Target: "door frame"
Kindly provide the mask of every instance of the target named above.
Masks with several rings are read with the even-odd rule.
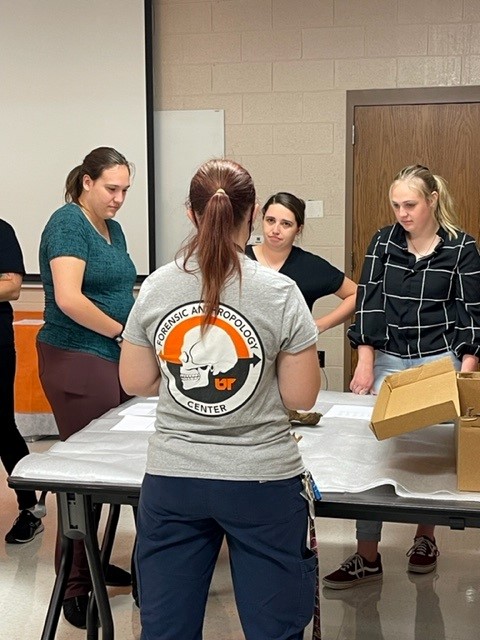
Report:
[[[430,104],[463,103],[480,102],[480,86],[453,86],[449,87],[431,87],[392,89],[346,90],[346,139],[345,164],[345,274],[351,278],[353,270],[353,218],[354,168],[353,164],[354,158],[353,148],[354,144],[354,128],[355,108],[361,106],[380,106]],[[348,390],[351,377],[351,357],[347,347],[344,351],[344,389]]]

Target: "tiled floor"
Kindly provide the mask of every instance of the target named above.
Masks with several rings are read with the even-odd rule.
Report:
[[[452,531],[443,528],[437,528],[437,541],[441,551],[437,574],[413,577],[406,573],[406,551],[412,543],[413,525],[386,524],[381,549],[385,575],[382,583],[339,592],[324,589],[322,603],[323,640],[475,640],[480,638],[480,530]],[[16,504],[13,492],[3,485],[0,494],[1,523],[0,564],[0,638],[7,640],[36,640],[40,637],[53,583],[53,553],[56,524],[55,499],[50,495],[47,502],[48,514],[44,521],[46,530],[31,543],[17,546],[4,544],[3,537],[16,515]],[[233,601],[226,553],[222,552],[214,578],[206,618],[204,640],[244,640]],[[332,571],[353,550],[354,522],[331,519],[316,522],[320,546],[322,574]],[[138,640],[140,636],[139,615],[128,589],[111,588],[109,592],[115,622],[116,640]],[[116,564],[128,569],[134,534],[131,509],[123,507],[113,557]],[[78,640],[86,637],[86,633],[72,627],[61,618],[56,640]],[[53,442],[43,440],[30,445],[31,452],[45,450]],[[304,638],[309,638],[308,629]]]

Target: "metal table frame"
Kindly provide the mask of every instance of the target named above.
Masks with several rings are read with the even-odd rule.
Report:
[[[372,520],[405,523],[421,523],[446,526],[453,530],[463,530],[467,528],[480,528],[480,502],[468,501],[468,493],[464,500],[438,500],[418,498],[408,498],[397,496],[391,486],[384,486],[358,493],[326,493],[322,495],[322,500],[316,503],[316,516],[347,519]]]
[[[87,640],[98,640],[96,607],[102,631],[102,640],[114,640],[114,626],[104,578],[103,568],[108,565],[121,505],[137,506],[140,492],[140,486],[119,486],[74,482],[62,483],[11,477],[8,482],[10,487],[20,489],[33,489],[54,492],[57,497],[59,521],[62,533],[62,550],[60,568],[54,584],[41,640],[54,640],[66,585],[73,558],[72,543],[73,539],[84,539],[93,585],[93,597],[90,603],[87,620]],[[315,505],[316,517],[376,520],[392,522],[415,523],[419,522],[446,526],[461,531],[467,527],[480,528],[480,504],[476,502],[401,498],[396,495],[392,487],[381,487],[359,493],[325,493]],[[97,542],[97,533],[93,506],[98,503],[110,504],[110,512],[100,549]]]
[[[101,627],[103,640],[114,640],[114,626],[104,576],[104,571],[109,563],[120,512],[120,506],[125,505],[137,506],[141,487],[103,486],[77,483],[69,485],[54,482],[30,480],[10,477],[8,483],[10,487],[20,489],[32,489],[56,493],[59,529],[61,533],[61,555],[59,568],[54,584],[41,637],[41,640],[54,640],[62,607],[67,582],[73,559],[73,540],[84,540],[87,558],[93,585],[93,596],[90,600],[87,616],[87,627],[86,636],[88,640],[98,640],[97,616]],[[97,528],[94,510],[96,504],[106,504],[110,506],[102,543],[98,545]]]

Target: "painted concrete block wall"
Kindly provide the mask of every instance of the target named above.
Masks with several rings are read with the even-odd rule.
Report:
[[[155,31],[154,56],[155,78],[154,109],[225,109],[226,154],[246,165],[254,177],[260,203],[277,190],[288,190],[306,199],[319,199],[324,201],[324,218],[308,220],[301,245],[348,271],[344,256],[345,182],[345,107],[347,90],[480,84],[480,0],[155,0]],[[348,348],[342,326],[321,335],[318,346],[326,351],[326,370],[330,389],[343,390],[343,351]],[[43,293],[25,287],[15,308],[40,310],[43,306]],[[315,304],[314,313],[320,315],[335,304],[335,298],[331,296]]]
[[[224,109],[226,118],[226,154],[244,164],[254,176],[260,203],[277,190],[288,190],[306,199],[324,200],[324,218],[308,220],[301,244],[304,248],[322,255],[340,268],[349,270],[344,254],[345,184],[345,107],[347,90],[480,84],[480,1],[471,0],[155,0],[155,109]],[[349,346],[342,326],[321,335],[318,346],[326,351],[326,371],[330,389],[343,390],[343,353]],[[335,296],[316,302],[313,313],[318,315],[335,305]]]

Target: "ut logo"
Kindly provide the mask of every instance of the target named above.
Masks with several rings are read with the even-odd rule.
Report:
[[[215,388],[220,391],[224,391],[226,390],[231,391],[233,385],[236,381],[236,379],[234,378],[215,378]]]

